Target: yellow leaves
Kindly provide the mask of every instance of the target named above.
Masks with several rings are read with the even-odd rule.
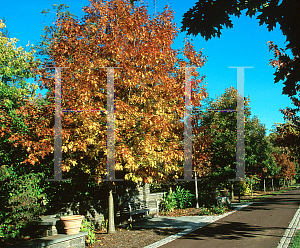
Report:
[[[87,137],[86,142],[91,145],[94,144],[94,139],[92,138],[88,138]]]
[[[70,160],[70,163],[74,166],[76,166],[78,163],[74,160]]]
[[[151,161],[151,165],[152,167],[156,167],[157,163],[156,161]]]
[[[63,164],[62,166],[62,170],[65,171],[69,172],[70,168],[71,167]]]
[[[122,169],[123,171],[123,165],[122,167],[121,163],[116,163],[115,166],[115,170],[121,171]]]
[[[67,146],[70,151],[73,147],[73,144],[71,143],[67,145]]]
[[[6,28],[6,26],[2,19],[0,19],[0,29],[2,29]]]
[[[62,71],[62,80],[65,84],[64,103],[70,108],[79,109],[97,109],[106,107],[107,87],[107,70],[98,68],[109,66],[119,66],[123,69],[115,69],[115,104],[116,128],[115,132],[117,144],[116,169],[121,170],[125,169],[129,172],[124,179],[139,182],[143,179],[151,183],[156,178],[163,179],[166,171],[178,171],[176,160],[183,158],[182,152],[175,151],[174,147],[178,147],[182,137],[171,130],[180,129],[183,124],[178,124],[184,109],[184,93],[180,92],[184,76],[184,69],[180,70],[175,68],[176,63],[180,61],[171,48],[173,34],[176,33],[170,22],[171,16],[168,12],[161,15],[161,22],[167,22],[166,25],[153,21],[140,9],[136,12],[131,13],[121,10],[126,7],[124,1],[112,0],[119,8],[113,8],[108,4],[90,6],[86,17],[87,23],[83,20],[82,28],[78,28],[78,24],[69,22],[67,26],[60,26],[62,37],[67,37],[63,41],[56,39],[51,40],[52,44],[51,48],[57,63],[71,68]],[[106,142],[106,118],[100,111],[95,114],[91,112],[74,113],[67,118],[65,113],[63,124],[69,132],[68,136],[63,130],[63,138],[65,142],[61,149],[65,153],[72,153],[82,160],[86,158],[99,159],[99,174],[105,173],[105,160],[107,155]],[[43,71],[42,84],[48,86],[54,83],[53,75]],[[63,168],[68,171],[73,166],[79,166],[75,160],[70,160]],[[196,64],[200,60],[194,56],[191,49],[186,49],[189,56]],[[72,59],[67,60],[63,51],[69,52],[74,51]],[[40,140],[47,144],[42,134]],[[115,15],[119,16],[117,25]],[[94,102],[96,95],[100,100]],[[94,146],[87,149],[88,144]],[[90,173],[87,167],[85,172]],[[109,30],[109,25],[114,31]],[[165,165],[168,161],[172,164]],[[173,127],[169,128],[171,122]],[[196,101],[201,100],[200,96]],[[102,15],[105,11],[107,15]]]
[[[62,146],[62,152],[67,153],[68,149],[66,146]]]

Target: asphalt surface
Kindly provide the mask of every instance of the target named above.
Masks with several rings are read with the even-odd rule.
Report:
[[[269,248],[276,248],[280,242],[300,205],[300,189],[296,189],[264,199],[229,215],[210,224],[196,230],[164,245],[159,246],[163,248],[199,248],[203,247],[216,248],[237,248],[242,247]]]

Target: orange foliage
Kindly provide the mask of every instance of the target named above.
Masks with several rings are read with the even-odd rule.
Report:
[[[281,169],[278,176],[280,178],[282,178],[286,180],[289,179],[293,179],[293,178],[296,174],[296,172],[294,164],[289,158],[286,154],[279,154],[275,152],[274,154],[275,160],[278,166],[281,166]]]
[[[137,7],[124,0],[115,0],[107,2],[92,0],[90,5],[84,8],[85,14],[81,19],[63,17],[55,22],[60,35],[47,35],[50,40],[50,55],[45,64],[54,67],[66,67],[61,73],[62,95],[62,109],[106,109],[107,95],[107,71],[104,67],[121,67],[114,69],[115,103],[115,148],[116,170],[125,171],[125,179],[148,182],[178,178],[182,170],[178,165],[183,159],[183,123],[179,121],[183,118],[185,109],[184,100],[184,90],[185,68],[178,67],[202,67],[206,61],[201,52],[196,52],[191,44],[186,41],[183,53],[188,62],[177,57],[182,51],[170,48],[178,31],[172,22],[173,16],[172,11],[167,8],[159,15],[151,19],[144,6]],[[62,132],[63,170],[67,170],[79,163],[89,173],[103,176],[106,172],[106,115],[102,112],[65,113],[62,117]],[[37,163],[44,156],[53,152],[54,103],[37,111],[37,106],[29,102],[27,107],[20,110],[26,117],[26,122],[30,128],[30,136],[20,133],[12,135],[11,140],[28,148],[30,155],[24,162]],[[192,81],[192,104],[199,107],[206,94],[202,80],[195,68],[191,68]],[[48,100],[53,101],[54,87],[53,69],[39,68],[40,82],[42,86],[49,90]],[[200,153],[206,144],[200,142],[193,144],[197,151],[194,156],[195,164],[206,159],[207,154]]]

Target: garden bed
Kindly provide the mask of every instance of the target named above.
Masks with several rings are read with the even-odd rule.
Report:
[[[216,215],[226,213],[234,210],[233,209],[233,208],[228,207],[224,207],[218,208],[219,207],[213,208],[205,208],[199,207],[201,208],[192,208],[180,209],[176,209],[171,212],[162,211],[160,214],[160,216],[178,217],[183,216],[190,216],[209,215]]]
[[[102,233],[100,232],[96,233],[96,243],[90,247],[97,248],[120,248],[141,248],[168,237],[181,231],[183,229],[145,229],[133,230],[135,229],[128,230],[125,228],[117,228],[116,233],[112,234]]]

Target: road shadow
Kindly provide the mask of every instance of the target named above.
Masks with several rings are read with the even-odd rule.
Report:
[[[217,239],[222,240],[239,240],[243,238],[251,238],[264,235],[265,236],[269,236],[281,238],[281,236],[270,234],[266,234],[271,230],[278,230],[285,231],[285,226],[279,227],[272,227],[274,228],[259,226],[253,226],[246,223],[240,222],[228,222],[224,221],[224,223],[213,223],[203,228],[198,229],[195,231],[184,236],[184,239],[203,240],[209,238]]]

